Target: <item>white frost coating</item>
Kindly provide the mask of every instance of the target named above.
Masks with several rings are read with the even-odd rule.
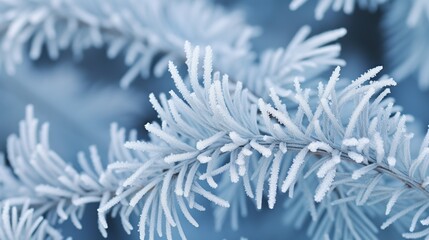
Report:
[[[389,167],[394,167],[396,165],[396,161],[397,161],[395,157],[387,157],[387,160]]]
[[[127,141],[126,143],[125,141],[124,147],[125,147],[129,149],[137,150],[141,150],[141,144],[142,146],[141,142],[137,141]]]
[[[352,179],[356,180],[360,178],[364,175],[373,170],[376,169],[377,165],[377,164],[373,163],[375,164],[371,164],[364,167],[362,167],[357,170],[353,171],[352,175]]]
[[[362,149],[364,149],[366,145],[370,143],[370,140],[367,138],[360,138],[358,141],[358,143],[356,147],[357,151],[360,152],[364,150]]]
[[[420,223],[425,226],[428,226],[429,224],[429,217],[426,218],[421,220]]]
[[[348,138],[343,140],[343,145],[348,146],[357,146],[358,144],[358,140],[355,138]]]
[[[204,86],[206,90],[208,89],[212,80],[212,73],[213,69],[212,64],[212,57],[213,55],[212,50],[210,46],[207,46],[205,49],[204,66],[203,64],[204,72],[204,77],[203,75],[204,82]]]
[[[343,141],[343,145],[346,146],[352,147],[356,147],[356,149],[358,152],[362,152],[365,147],[370,141],[368,138],[364,137],[359,139],[353,138],[344,139]]]
[[[287,176],[282,185],[281,190],[282,192],[286,192],[292,185],[296,180],[296,178],[300,169],[304,162],[306,156],[308,152],[308,148],[303,148],[295,157],[291,166],[288,171]]]
[[[378,136],[384,151],[384,145],[388,147],[400,116],[393,104],[385,109],[388,102],[380,102],[378,106],[371,105],[359,114],[356,121],[355,131],[342,143],[344,124],[351,112],[342,110],[346,106],[356,106],[360,98],[370,91],[370,85],[378,92],[383,86],[375,83],[353,89],[349,92],[333,91],[326,101],[338,125],[338,132],[328,115],[324,112],[313,122],[305,117],[311,117],[312,100],[306,114],[302,109],[287,111],[280,101],[275,108],[267,105],[260,99],[261,110],[252,101],[248,101],[248,93],[240,88],[218,81],[210,86],[210,93],[195,83],[188,103],[182,96],[171,93],[172,98],[161,97],[160,103],[157,107],[162,123],[147,125],[148,130],[155,135],[146,143],[142,142],[138,144],[140,150],[157,147],[155,151],[139,152],[143,159],[137,158],[131,150],[127,156],[121,149],[113,149],[122,157],[113,157],[109,156],[109,160],[126,159],[132,163],[111,165],[109,175],[114,170],[115,175],[109,176],[107,173],[99,178],[96,173],[101,171],[98,157],[92,156],[93,166],[88,167],[92,172],[86,176],[90,186],[99,191],[103,186],[111,189],[103,199],[92,198],[85,201],[100,201],[100,211],[112,210],[127,219],[138,203],[149,210],[142,211],[147,213],[142,224],[149,222],[149,232],[153,232],[155,222],[167,223],[167,239],[172,226],[171,221],[164,218],[172,218],[181,232],[181,226],[177,216],[177,203],[188,220],[193,221],[179,201],[187,202],[190,208],[203,209],[197,202],[196,193],[225,206],[229,206],[228,202],[205,190],[199,184],[198,179],[207,179],[207,184],[213,187],[217,185],[213,178],[225,180],[227,184],[240,180],[241,195],[231,192],[222,192],[224,188],[220,187],[216,193],[235,204],[244,197],[244,192],[253,197],[252,187],[257,183],[255,194],[258,208],[263,198],[263,186],[268,183],[268,205],[271,209],[275,205],[279,180],[286,171],[280,171],[281,160],[279,156],[289,150],[289,154],[294,158],[280,190],[301,196],[303,189],[310,180],[318,180],[313,178],[305,178],[308,172],[312,173],[317,170],[317,176],[322,180],[313,197],[312,191],[314,186],[304,190],[304,198],[314,204],[313,200],[322,201],[328,194],[335,178],[337,165],[340,161],[340,150],[342,156],[347,155],[359,164],[381,152],[367,147],[377,149],[375,142]],[[339,205],[319,204],[321,211],[334,211],[335,216],[346,220],[345,224],[350,225],[360,220],[366,226],[366,219],[356,215],[344,216],[344,214],[354,214],[345,207],[354,207],[354,200],[359,204],[372,198],[385,181],[379,181],[383,173],[368,186],[364,184],[366,179],[354,182],[350,178],[358,179],[379,165],[375,164],[361,168],[351,174],[357,165],[346,161],[341,167],[341,179],[335,183],[340,194],[339,200],[334,194],[328,196]],[[22,147],[9,146],[13,158],[21,151],[27,153],[32,141],[26,141]],[[56,212],[64,220],[67,216],[67,201],[62,199]],[[73,185],[71,178],[57,178],[68,192]],[[368,134],[367,127],[376,115],[381,121],[374,125],[374,135]],[[115,177],[120,177],[119,185],[123,185],[123,178],[128,188],[108,185],[98,186],[98,178],[101,184],[114,183]],[[300,134],[310,124],[316,124],[309,135],[294,134],[293,125]],[[197,52],[187,51],[192,59],[191,66],[196,65]],[[412,168],[424,167],[426,163],[423,156]],[[146,171],[137,169],[150,160],[154,161]],[[100,217],[101,227],[107,227],[106,214]],[[37,157],[43,162],[49,154],[43,155],[39,150]],[[403,167],[401,154],[396,154],[398,165]],[[330,87],[320,85],[319,96]],[[284,118],[285,127],[278,124],[276,118]],[[234,214],[239,213],[240,205],[233,205]],[[197,70],[191,67],[193,79],[197,78]],[[399,143],[397,153],[406,152]],[[65,168],[65,173],[74,176],[71,169]],[[50,169],[55,169],[56,164],[45,164]],[[307,153],[313,157],[309,161],[305,160]],[[148,200],[152,195],[154,200],[151,206]],[[192,132],[188,131],[184,126],[192,126]],[[165,219],[154,220],[157,214]],[[165,159],[170,161],[178,164],[166,164]],[[20,141],[16,138],[11,138],[12,143]],[[214,135],[219,134],[209,141],[203,142]],[[339,99],[344,99],[345,105],[339,103]],[[168,105],[170,101],[174,103],[174,108]],[[267,113],[264,120],[261,112]],[[124,141],[118,136],[115,141]],[[75,198],[75,192],[71,191],[71,196]],[[404,178],[409,177],[403,170]],[[394,169],[384,169],[395,173]],[[302,173],[303,169],[307,172],[303,177]],[[125,204],[130,199],[130,207]],[[84,178],[77,173],[78,179]],[[55,194],[46,194],[49,198]],[[352,189],[347,193],[342,191]],[[253,153],[252,158],[246,159]],[[201,149],[198,153],[195,148]],[[359,196],[352,195],[357,192]]]
[[[190,169],[187,175],[184,187],[184,195],[185,197],[189,197],[191,192],[191,189],[194,183],[194,179],[198,168],[199,167],[199,163],[197,162],[198,163],[194,163],[192,167]]]
[[[192,189],[194,192],[199,194],[208,200],[212,201],[214,203],[219,206],[227,208],[231,207],[230,206],[229,202],[223,199],[218,197],[198,186],[193,186]]]
[[[298,80],[296,79],[295,78],[294,83],[296,89],[295,100],[298,102],[299,106],[304,112],[308,119],[312,119],[313,118],[313,114],[311,108],[305,95],[302,94],[306,94],[301,92],[300,84]]]
[[[417,225],[417,223],[421,216],[429,206],[429,203],[428,203],[424,205],[414,214],[409,230],[410,232],[414,232],[415,229]]]
[[[299,128],[299,127],[294,124],[293,122],[287,115],[280,112],[269,105],[265,104],[263,100],[261,99],[260,98],[258,102],[260,106],[261,105],[265,106],[265,107],[270,114],[278,120],[278,122],[282,124],[292,132],[290,133],[300,138],[305,138],[305,136]]]
[[[202,150],[206,148],[212,144],[216,142],[220,139],[226,134],[222,132],[219,132],[206,139],[198,141],[196,144],[196,148],[199,150]]]
[[[238,172],[240,176],[244,176],[245,175],[247,170],[245,166],[243,165],[239,165],[239,167]]]
[[[230,165],[229,171],[230,169],[230,174],[231,182],[233,183],[237,183],[239,180],[239,176],[236,168],[236,164],[235,164],[232,162],[231,161],[229,167]]]
[[[176,195],[181,196],[183,196],[183,187],[184,177],[187,170],[187,165],[184,165],[180,170],[176,180],[175,191]]]
[[[169,198],[168,198],[170,186],[170,182],[173,174],[173,171],[170,170],[165,176],[162,184],[160,196],[160,202],[163,210],[166,217],[166,219],[171,226],[176,226],[176,224],[171,213],[170,208],[168,201]]]
[[[156,186],[159,182],[155,181],[152,181],[140,190],[130,199],[129,204],[132,207],[136,206],[137,204],[152,188]]]
[[[198,227],[200,227],[199,226],[198,222],[194,219],[186,206],[186,205],[182,197],[178,197],[178,204],[182,212],[185,217],[193,226]]]
[[[284,155],[287,151],[287,146],[285,142],[281,142],[279,145],[279,149]]]
[[[229,133],[229,136],[231,140],[235,143],[239,145],[243,145],[247,143],[249,141],[243,138],[237,133],[233,131]]]
[[[320,142],[313,142],[308,145],[308,149],[312,152],[315,152],[320,149],[321,150],[323,150],[329,153],[331,153],[333,151],[332,147],[327,144],[327,143],[318,141]]]
[[[276,200],[277,188],[278,184],[278,180],[280,168],[280,163],[282,159],[283,155],[281,152],[277,152],[275,155],[272,165],[271,170],[271,175],[269,179],[268,201],[269,208],[273,210]]]
[[[377,132],[376,132],[373,137],[374,144],[376,145],[372,146],[375,148],[376,152],[376,159],[378,164],[380,164],[382,161],[384,157],[385,153],[384,147],[384,143],[379,133]]]
[[[213,170],[209,173],[205,173],[201,175],[200,175],[199,179],[202,180],[204,180],[208,178],[208,177],[212,177],[220,174],[228,170],[229,168],[229,163],[228,163],[224,165],[214,170]]]
[[[386,207],[385,215],[389,215],[393,207],[402,193],[403,193],[407,190],[405,189],[400,189],[396,191],[392,194],[392,195],[387,204]]]
[[[314,198],[315,201],[317,202],[321,202],[326,195],[326,194],[330,189],[334,180],[336,173],[336,169],[333,169],[329,171],[323,179],[322,181],[317,188],[316,191]]]
[[[246,147],[244,147],[245,148],[242,148],[241,152],[244,156],[248,156],[247,157],[252,155],[254,153]]]
[[[418,152],[421,152],[425,149],[423,148],[429,147],[429,132],[428,130],[423,141],[422,142],[421,146],[420,147],[420,151]],[[429,126],[428,127],[429,129]]]
[[[370,99],[375,93],[375,89],[371,87],[366,93],[364,97],[360,100],[359,104],[356,106],[354,111],[353,112],[344,134],[344,138],[349,138],[351,135],[356,126],[357,121],[359,116],[364,109],[364,107],[368,104]]]
[[[352,151],[349,151],[348,154],[349,157],[357,163],[362,163],[365,159],[363,155],[362,157],[362,155]]]
[[[43,217],[39,216],[35,210],[29,207],[27,202],[22,207],[14,206],[11,202],[7,201],[2,204],[0,223],[0,239],[48,239],[59,240],[64,239],[60,232],[53,228]]]
[[[175,154],[171,154],[163,159],[167,163],[171,163],[183,161],[191,159],[194,159],[200,153],[198,152],[184,152],[186,153]]]
[[[322,164],[317,173],[317,177],[320,178],[322,178],[326,176],[330,170],[336,167],[336,165],[340,163],[341,161],[340,156],[338,155],[333,155],[331,159],[327,161],[323,164]]]
[[[245,164],[245,160],[247,156],[248,157],[251,156],[253,152],[249,149],[250,147],[250,145],[247,145],[241,149],[238,155],[236,162],[236,164],[240,165],[244,165]]]
[[[71,198],[73,195],[73,193],[62,189],[60,188],[47,185],[39,185],[34,189],[38,192],[42,194],[46,194],[56,196],[62,197],[66,197]]]
[[[184,151],[190,151],[194,150],[194,149],[185,143],[184,143],[180,141],[176,137],[172,136],[158,128],[153,125],[154,124],[147,123],[145,126],[146,130],[147,130],[165,141],[169,144],[174,146]]]
[[[139,220],[139,235],[140,239],[145,239],[146,230],[145,232],[146,225],[146,221],[149,210],[155,196],[154,192],[152,192],[149,196],[147,200],[145,202],[143,206],[142,212],[141,212]]]
[[[176,86],[176,87],[182,95],[184,99],[188,101],[188,103],[190,98],[190,93],[184,82],[179,73],[176,66],[172,63],[174,62],[169,61],[168,66],[169,71],[171,74],[172,79],[173,79]]]
[[[412,163],[409,169],[409,174],[410,176],[414,176],[415,172],[421,164],[429,154],[429,148],[427,147],[423,149],[424,150],[420,152],[418,156]],[[424,177],[423,175],[422,177]]]
[[[336,82],[339,80],[341,68],[340,66],[337,66],[331,75],[329,80],[326,86],[326,87],[323,92],[322,98],[325,99],[329,99],[329,98],[331,94],[335,89]]]
[[[417,202],[406,208],[400,211],[388,219],[382,224],[381,229],[385,229],[397,220],[408,213],[416,209],[417,208],[421,207],[423,203],[421,202]]]
[[[397,129],[393,137],[393,139],[390,145],[390,148],[387,160],[390,167],[394,167],[396,163],[396,157],[395,157],[397,150],[399,143],[400,145],[401,138],[406,131],[405,128],[406,116],[402,116],[398,124]]]
[[[220,148],[221,153],[222,152],[230,152],[240,147],[240,146],[235,143],[228,143],[224,145]]]
[[[207,153],[202,153],[204,154],[200,154],[197,156],[197,160],[201,163],[207,163],[211,161],[212,159],[212,157],[210,156],[204,155]]]
[[[199,46],[196,46],[193,51],[192,55],[190,68],[188,69],[190,82],[193,90],[196,91],[198,90],[200,86],[198,82],[198,74],[199,56],[200,58],[199,50]]]
[[[271,156],[272,152],[269,148],[265,147],[253,140],[250,142],[250,146],[254,149],[260,153],[265,157],[267,157]]]
[[[383,67],[381,66],[377,66],[377,67],[370,69],[363,74],[358,78],[352,82],[353,83],[346,87],[345,91],[349,91],[360,86],[367,81],[375,77],[378,73],[382,71]]]
[[[127,190],[116,196],[111,199],[103,205],[98,208],[97,210],[99,213],[103,213],[109,210],[110,209],[126,197],[132,193],[133,193],[134,189],[127,189]]]

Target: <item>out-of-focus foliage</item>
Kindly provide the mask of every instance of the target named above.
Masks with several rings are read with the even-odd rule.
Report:
[[[149,0],[140,1],[132,0],[87,1],[43,0],[31,1],[27,0],[11,1],[4,0],[0,2],[0,17],[1,30],[0,42],[2,56],[0,60],[9,74],[16,73],[16,65],[22,62],[29,43],[30,47],[28,55],[32,59],[38,59],[42,53],[42,49],[45,45],[50,58],[57,59],[61,50],[71,49],[75,57],[82,59],[85,49],[105,47],[109,58],[116,58],[119,54],[123,53],[128,70],[121,80],[121,86],[126,87],[140,74],[147,77],[153,69],[155,76],[160,76],[165,71],[167,60],[183,58],[182,51],[183,42],[187,40],[199,44],[211,45],[217,53],[229,57],[221,58],[220,66],[228,68],[235,64],[237,60],[251,59],[248,40],[258,33],[256,29],[245,25],[239,12],[230,13],[208,1],[183,0],[171,1],[163,0],[154,2]]]
[[[386,47],[386,57],[388,61],[394,68],[392,75],[399,80],[410,79],[418,82],[420,88],[426,91],[429,87],[429,39],[429,1],[417,0],[415,1],[394,1],[391,5],[387,7],[386,15],[383,24],[385,33]]]

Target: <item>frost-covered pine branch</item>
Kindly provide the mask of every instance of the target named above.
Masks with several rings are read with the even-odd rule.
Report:
[[[391,79],[385,78],[368,83],[382,68],[377,67],[364,74],[342,90],[336,90],[335,85],[339,78],[339,67],[335,70],[327,84],[319,84],[317,101],[309,101],[311,89],[302,89],[299,82],[295,80],[295,93],[291,98],[299,107],[289,111],[275,91],[271,88],[270,99],[254,101],[239,81],[231,88],[227,75],[212,72],[210,48],[206,48],[203,70],[203,85],[199,83],[198,47],[188,52],[188,62],[191,91],[185,84],[173,64],[168,65],[180,95],[170,91],[171,99],[161,95],[160,103],[152,94],[150,99],[163,124],[147,124],[146,129],[153,135],[150,142],[136,142],[134,132],[126,146],[139,151],[126,150],[120,146],[125,140],[124,131],[112,128],[112,143],[109,166],[103,167],[95,148],[91,148],[91,164],[79,153],[79,162],[83,171],[79,172],[50,150],[47,136],[48,125],[43,125],[38,135],[37,121],[32,116],[32,108],[28,107],[26,120],[20,123],[20,137],[10,136],[8,143],[8,158],[17,176],[3,177],[4,186],[22,185],[16,195],[2,197],[15,207],[27,203],[37,210],[38,216],[45,215],[50,222],[64,221],[69,218],[79,228],[79,219],[86,203],[99,202],[99,225],[103,235],[107,234],[106,213],[119,214],[126,230],[131,231],[133,227],[128,218],[137,206],[141,207],[139,228],[142,240],[147,232],[150,238],[157,234],[171,239],[171,227],[177,227],[181,236],[185,238],[178,215],[182,213],[191,224],[198,226],[198,222],[192,217],[190,209],[204,210],[199,195],[223,207],[230,207],[230,203],[212,193],[207,187],[217,188],[216,176],[221,175],[230,181],[231,186],[240,181],[242,193],[253,199],[260,209],[266,194],[269,208],[274,207],[279,189],[292,196],[301,192],[311,199],[310,213],[314,219],[319,219],[316,209],[329,209],[336,205],[335,209],[346,224],[338,236],[352,236],[356,238],[373,238],[375,231],[359,232],[355,231],[353,220],[362,219],[368,224],[368,217],[341,205],[355,203],[351,208],[364,204],[373,198],[375,202],[388,201],[386,213],[390,213],[397,202],[399,207],[403,192],[419,201],[389,218],[382,227],[387,227],[401,216],[419,208],[413,220],[415,230],[415,223],[428,206],[422,203],[427,197],[425,172],[427,168],[427,153],[428,137],[423,141],[419,156],[413,161],[409,152],[410,134],[404,129],[408,116],[401,116],[391,99],[383,100],[390,91],[384,87],[396,84]],[[330,234],[339,221],[334,221],[317,232],[316,236]],[[405,238],[423,235],[425,231],[414,234],[404,234]],[[399,185],[403,186],[400,192],[389,190]],[[380,181],[387,176],[396,181]],[[268,192],[264,191],[264,187],[268,182]],[[382,194],[375,188],[382,188]],[[146,233],[146,223],[150,227]]]
[[[8,143],[8,158],[17,176],[5,177],[8,182],[4,186],[23,185],[17,195],[4,197],[8,203],[19,206],[27,202],[37,209],[39,216],[46,215],[52,223],[70,218],[77,228],[86,203],[99,202],[99,226],[103,236],[107,234],[106,213],[119,214],[127,233],[134,228],[128,219],[136,206],[141,206],[140,227],[141,238],[146,237],[145,224],[149,224],[149,237],[166,234],[171,239],[171,227],[177,227],[181,236],[185,238],[178,215],[182,213],[191,224],[198,226],[189,209],[204,210],[197,194],[224,207],[232,206],[228,202],[205,189],[206,185],[198,183],[201,179],[213,188],[218,188],[214,177],[221,174],[232,183],[242,182],[243,193],[255,200],[257,207],[261,208],[264,196],[264,185],[268,182],[268,207],[274,207],[279,186],[292,197],[295,192],[315,192],[311,202],[321,202],[328,210],[333,202],[350,204],[350,200],[356,200],[357,206],[366,203],[380,179],[368,185],[351,184],[350,180],[356,180],[377,171],[390,175],[415,190],[419,190],[412,173],[407,176],[400,176],[393,168],[401,158],[396,157],[401,150],[399,142],[405,134],[405,118],[391,113],[396,110],[391,101],[382,99],[389,93],[387,89],[377,97],[372,97],[383,87],[396,84],[390,79],[385,79],[365,85],[381,68],[372,69],[341,91],[334,91],[339,75],[338,67],[326,85],[319,83],[318,101],[313,101],[314,97],[310,89],[302,89],[296,78],[294,94],[289,94],[287,100],[295,102],[298,108],[287,111],[281,97],[272,89],[269,98],[255,100],[239,81],[232,87],[227,76],[212,72],[212,49],[206,48],[203,70],[203,86],[199,82],[199,48],[192,49],[187,43],[186,51],[191,90],[185,84],[173,64],[168,64],[180,96],[170,91],[171,99],[161,96],[161,103],[151,96],[150,100],[163,121],[161,125],[149,124],[145,127],[153,134],[152,141],[144,143],[128,142],[128,147],[148,152],[142,154],[123,149],[120,145],[125,139],[123,130],[115,137],[117,130],[112,129],[113,141],[109,167],[103,167],[95,148],[91,147],[91,165],[80,153],[79,162],[83,171],[76,170],[49,149],[48,126],[43,124],[38,141],[37,122],[32,116],[32,108],[28,107],[26,120],[20,124],[20,137],[10,136]],[[341,206],[335,210],[346,223],[340,235],[373,238],[374,231],[358,233],[353,228],[352,219],[364,219],[368,223],[368,218],[358,214],[354,217]],[[309,42],[315,47],[314,53],[326,40],[325,36]],[[390,210],[400,196],[397,192],[388,203]],[[323,227],[318,236],[331,233],[333,227]],[[336,38],[344,33],[337,31],[326,35]],[[308,164],[306,158],[315,159],[315,164]],[[363,197],[350,195],[364,191]],[[301,182],[308,178],[309,188]],[[382,226],[387,227],[396,217]],[[318,219],[317,214],[311,212],[313,218]],[[385,145],[390,147],[389,151],[384,151]],[[400,125],[394,131],[389,128]],[[46,169],[40,168],[41,161]],[[418,160],[415,167],[424,160]],[[307,174],[301,173],[307,167]]]
[[[423,174],[427,171],[426,149],[428,140],[422,141],[422,149],[416,159],[410,156],[409,147],[410,135],[404,127],[409,118],[402,115],[391,99],[385,98],[390,91],[384,87],[396,85],[392,79],[382,78],[376,82],[372,80],[382,67],[371,69],[342,90],[337,90],[335,86],[339,78],[339,67],[334,71],[328,83],[319,85],[317,102],[308,102],[311,89],[301,89],[299,82],[295,83],[295,100],[300,107],[295,111],[289,111],[275,91],[271,91],[270,104],[261,99],[254,103],[240,82],[231,90],[227,75],[212,74],[208,61],[204,61],[203,84],[198,83],[198,57],[193,56],[189,62],[191,89],[186,86],[173,64],[169,64],[170,71],[180,94],[170,91],[170,99],[162,95],[159,102],[153,95],[151,101],[163,124],[147,124],[146,129],[154,136],[150,142],[128,142],[127,147],[148,153],[149,158],[124,182],[131,187],[99,208],[100,213],[127,198],[131,208],[141,202],[140,233],[142,238],[146,236],[146,224],[148,224],[150,238],[157,232],[160,236],[164,225],[168,237],[172,227],[176,227],[184,238],[177,212],[183,214],[192,225],[199,226],[189,212],[195,205],[199,195],[221,206],[231,205],[211,193],[218,185],[214,177],[220,175],[227,175],[232,184],[239,182],[243,185],[245,194],[256,202],[257,207],[261,208],[264,195],[268,195],[268,207],[273,208],[276,202],[278,191],[287,192],[291,198],[300,186],[302,179],[316,179],[310,187],[313,202],[321,203],[327,199],[333,199],[338,206],[345,223],[342,234],[356,238],[373,238],[376,230],[356,231],[357,219],[364,219],[367,224],[369,219],[356,211],[357,216],[351,217],[342,204],[355,201],[354,208],[380,196],[379,192],[373,191],[376,187],[387,188],[402,184],[413,198],[415,204],[411,210],[401,211],[400,217],[423,205],[419,199],[427,199],[427,190],[422,186],[424,179],[415,174],[419,166]],[[400,197],[391,192],[382,196],[388,206]],[[397,214],[386,221],[382,228],[399,219]],[[152,178],[145,173],[152,175],[153,171],[158,173]],[[207,187],[202,186],[201,180],[206,181]],[[268,192],[263,191],[268,181]],[[328,228],[324,234],[329,234],[332,228]],[[210,49],[206,49],[206,56],[210,54]],[[384,177],[392,181],[381,181]],[[403,234],[408,237],[417,235]],[[127,167],[131,172],[134,167]]]
[[[145,125],[151,140],[139,142],[133,130],[127,138],[125,131],[112,124],[111,143],[107,160],[102,159],[93,145],[89,149],[89,159],[82,153],[78,154],[78,166],[73,166],[51,149],[48,138],[48,123],[39,127],[31,106],[26,109],[26,119],[20,122],[18,135],[9,136],[7,148],[8,165],[0,160],[1,205],[0,238],[61,238],[55,224],[70,220],[78,229],[87,204],[98,203],[98,226],[103,237],[108,235],[108,216],[119,217],[126,232],[130,233],[136,226],[129,220],[132,213],[139,215],[138,227],[141,239],[160,237],[171,239],[173,228],[185,239],[184,219],[197,228],[200,224],[193,216],[193,210],[204,211],[209,201],[215,204],[216,227],[220,228],[229,213],[233,229],[238,228],[238,215],[245,216],[251,200],[259,210],[266,205],[271,209],[279,204],[281,192],[291,197],[284,202],[288,210],[286,220],[300,226],[308,219],[313,219],[306,232],[316,239],[376,239],[377,228],[373,221],[375,217],[389,215],[380,228],[385,229],[393,224],[410,227],[401,235],[406,238],[429,238],[428,198],[429,134],[419,143],[412,142],[413,134],[407,130],[407,124],[413,118],[402,114],[400,109],[388,95],[395,82],[388,77],[374,78],[383,68],[377,67],[369,70],[351,83],[340,79],[340,67],[335,68],[328,82],[320,82],[317,88],[307,88],[305,80],[313,80],[329,66],[346,64],[339,56],[340,46],[334,42],[345,34],[344,28],[309,37],[309,27],[302,27],[286,48],[265,51],[256,62],[250,50],[249,40],[257,31],[243,22],[242,16],[227,12],[209,2],[188,0],[151,2],[147,1],[98,1],[94,3],[63,1],[0,1],[1,52],[9,58],[1,59],[9,73],[13,73],[15,65],[22,60],[26,44],[30,43],[30,57],[37,59],[45,45],[51,58],[58,58],[60,50],[71,49],[77,57],[87,48],[106,47],[108,56],[113,58],[122,53],[130,68],[120,83],[125,87],[139,74],[147,75],[153,71],[158,77],[168,67],[177,89],[157,98],[152,94],[149,99],[161,121]],[[339,1],[319,0],[315,16],[320,19],[329,7],[351,13],[356,3],[371,9],[386,1]],[[426,49],[417,52],[412,48],[410,65],[401,65],[396,73],[404,77],[419,69],[422,80],[427,70],[412,68],[412,64],[422,60]],[[417,29],[423,16],[427,3],[415,0],[407,21]],[[188,70],[185,77],[170,60],[181,62],[185,57]],[[203,46],[193,48],[188,41],[185,45],[185,55],[181,49],[185,38]],[[425,41],[426,30],[412,32],[419,35],[415,41]],[[296,9],[306,0],[293,0],[290,7]],[[183,12],[193,21],[184,21]],[[420,149],[413,151],[411,145],[419,145]],[[231,74],[222,76],[218,69]],[[403,37],[398,34],[393,40]],[[200,54],[204,48],[204,59]]]
[[[387,214],[393,214],[382,226],[383,230],[406,214],[412,216],[410,232],[419,229],[417,233],[403,233],[408,238],[426,236],[427,230],[415,225],[419,220],[426,225],[423,214],[429,206],[425,202],[428,196],[426,175],[429,134],[423,141],[418,156],[412,156],[410,150],[411,134],[406,131],[406,123],[410,117],[401,114],[392,99],[386,98],[389,90],[384,88],[396,84],[393,80],[384,77],[377,81],[372,80],[382,67],[371,69],[344,88],[336,89],[340,69],[336,68],[327,84],[320,83],[316,97],[310,98],[311,89],[302,89],[299,81],[295,81],[293,96],[286,101],[294,101],[298,108],[289,109],[274,89],[270,89],[270,98],[255,100],[239,81],[232,88],[227,76],[212,72],[210,48],[206,48],[201,80],[199,76],[199,51],[197,47],[189,51],[189,66],[190,88],[185,84],[174,65],[170,61],[169,68],[180,94],[170,91],[170,99],[163,95],[158,101],[152,94],[150,100],[162,121],[161,125],[154,123],[145,125],[152,137],[148,142],[136,142],[134,132],[126,146],[136,151],[127,150],[120,146],[125,140],[125,131],[112,128],[112,145],[108,167],[103,167],[95,148],[91,148],[91,164],[80,154],[81,172],[68,165],[50,150],[47,138],[47,125],[43,125],[38,142],[37,122],[32,116],[32,109],[28,107],[26,120],[20,124],[20,138],[11,136],[8,145],[8,157],[16,174],[5,186],[23,185],[17,196],[6,196],[7,202],[15,207],[28,203],[51,222],[63,221],[69,218],[77,226],[86,203],[99,202],[99,227],[103,234],[107,234],[106,213],[119,214],[126,232],[133,230],[129,215],[140,208],[140,239],[153,238],[156,234],[171,239],[172,228],[177,227],[182,238],[186,238],[179,215],[183,215],[194,226],[200,225],[192,215],[192,210],[205,210],[203,198],[209,200],[222,207],[239,207],[240,201],[229,201],[227,191],[218,192],[217,175],[230,182],[228,187],[237,186],[241,191],[233,190],[232,199],[245,195],[255,201],[257,208],[261,208],[266,195],[269,208],[274,208],[280,192],[288,192],[289,196],[303,195],[312,218],[324,225],[313,225],[308,231],[316,237],[324,236],[374,239],[376,230],[371,224],[371,214],[365,215],[356,207],[371,204],[385,204]],[[356,231],[358,225],[367,226],[367,231]],[[306,218],[304,213],[296,213],[297,219]],[[414,203],[405,205],[402,201],[411,199]],[[47,169],[42,169],[35,163],[42,163]]]
[[[29,105],[26,112],[26,119],[20,123],[20,134],[9,136],[8,143],[7,156],[15,175],[11,173],[8,166],[4,165],[0,168],[2,173],[1,183],[9,189],[19,189],[19,191],[5,191],[1,198],[2,202],[7,202],[15,206],[22,206],[28,202],[32,208],[37,209],[37,216],[46,216],[51,224],[65,221],[70,219],[77,228],[81,228],[80,219],[83,215],[86,204],[96,202],[100,203],[99,220],[99,227],[102,234],[107,236],[105,216],[111,211],[114,216],[119,213],[122,219],[126,219],[132,212],[130,207],[112,206],[123,200],[115,196],[122,196],[123,189],[131,185],[138,175],[127,173],[128,167],[132,169],[150,158],[144,154],[124,149],[122,145],[126,140],[124,129],[117,130],[116,124],[112,125],[111,135],[112,139],[108,162],[112,163],[108,168],[102,167],[106,164],[100,158],[95,147],[90,147],[90,160],[86,159],[83,153],[79,153],[78,160],[81,170],[72,166],[50,148],[48,137],[49,124],[44,123],[39,130],[38,120],[33,117],[33,108]],[[303,27],[286,50],[279,49],[277,52],[282,54],[266,54],[265,61],[275,62],[279,61],[276,68],[272,68],[266,74],[264,79],[268,84],[268,79],[272,77],[278,78],[298,73],[307,76],[312,76],[312,72],[321,71],[332,64],[343,64],[344,62],[338,58],[340,47],[336,44],[330,43],[345,34],[345,30],[341,29],[325,33],[306,39],[309,33],[309,27]],[[254,72],[265,71],[264,64],[259,65],[253,64]],[[124,229],[128,232],[133,229],[132,224],[123,220]],[[196,54],[193,56],[199,57],[188,42],[186,54]],[[154,167],[165,167],[169,165],[151,162],[144,165]],[[205,58],[207,70],[212,69],[211,60]],[[136,141],[136,135],[133,131],[128,140]],[[143,168],[148,178],[154,177]],[[301,52],[294,52],[291,47],[296,47]],[[153,175],[158,175],[159,171],[154,171]],[[108,200],[111,200],[109,204],[105,205]],[[193,61],[199,60],[194,57]],[[252,81],[258,79],[253,77]],[[192,72],[193,77],[196,72]]]

